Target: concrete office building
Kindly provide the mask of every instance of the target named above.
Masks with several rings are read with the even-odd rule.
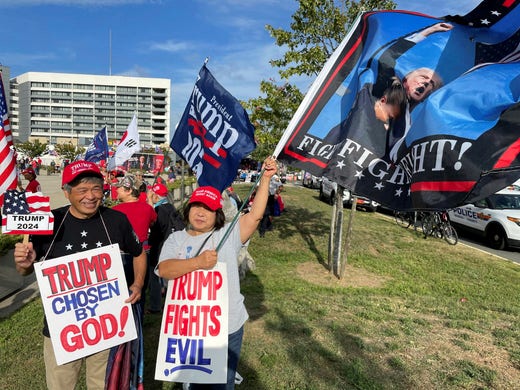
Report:
[[[170,79],[57,73],[29,72],[10,79],[10,100],[11,126],[15,137],[21,142],[38,140],[52,145],[70,142],[74,145],[85,146],[89,145],[94,135],[106,125],[109,143],[120,140],[135,113],[138,119],[138,129],[142,147],[168,144],[170,128]]]
[[[4,90],[6,101],[8,107],[9,113],[10,111],[10,102],[9,102],[11,94],[10,91],[10,68],[5,66],[0,65],[0,73],[1,73]]]

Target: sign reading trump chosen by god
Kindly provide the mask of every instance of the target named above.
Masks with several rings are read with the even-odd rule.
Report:
[[[36,263],[34,265],[44,309],[57,362],[60,365],[135,339],[137,335],[131,305],[125,302],[129,294],[118,244],[114,244]]]

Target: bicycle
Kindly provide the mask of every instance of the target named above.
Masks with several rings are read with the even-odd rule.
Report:
[[[395,220],[397,224],[398,225],[404,228],[407,228],[411,225],[415,223],[415,213],[409,212],[395,211],[394,214]]]
[[[417,233],[417,228],[421,226],[421,221],[424,215],[424,213],[420,211],[413,211],[409,212],[401,211],[394,211],[394,217],[397,225],[401,226],[403,228],[407,228],[412,226]]]
[[[439,238],[443,238],[448,244],[452,245],[456,245],[458,242],[458,236],[456,231],[450,223],[447,211],[441,212],[433,212],[428,214],[423,217],[422,222],[422,228],[425,240],[429,236],[431,236]]]

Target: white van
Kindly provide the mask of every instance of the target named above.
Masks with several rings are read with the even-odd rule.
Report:
[[[507,247],[520,247],[520,191],[515,189],[512,185],[488,197],[473,204],[468,204],[449,211],[450,222],[457,228],[461,228],[469,230],[482,236],[486,239],[488,245],[496,249],[503,249]]]

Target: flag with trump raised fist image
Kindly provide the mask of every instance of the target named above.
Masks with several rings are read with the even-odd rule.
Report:
[[[520,175],[520,13],[519,0],[485,0],[466,15],[436,17],[408,11],[374,11],[361,14],[345,38],[326,63],[293,117],[274,153],[280,160],[318,176],[325,176],[358,195],[370,198],[389,208],[399,210],[444,210],[481,199],[514,182]]]
[[[222,191],[230,185],[236,176],[240,161],[246,156],[253,151],[256,146],[254,139],[254,128],[249,119],[247,113],[238,100],[220,85],[204,64],[201,69],[186,108],[173,135],[170,145],[174,151],[186,161],[197,177],[197,181],[200,186],[212,186]]]

